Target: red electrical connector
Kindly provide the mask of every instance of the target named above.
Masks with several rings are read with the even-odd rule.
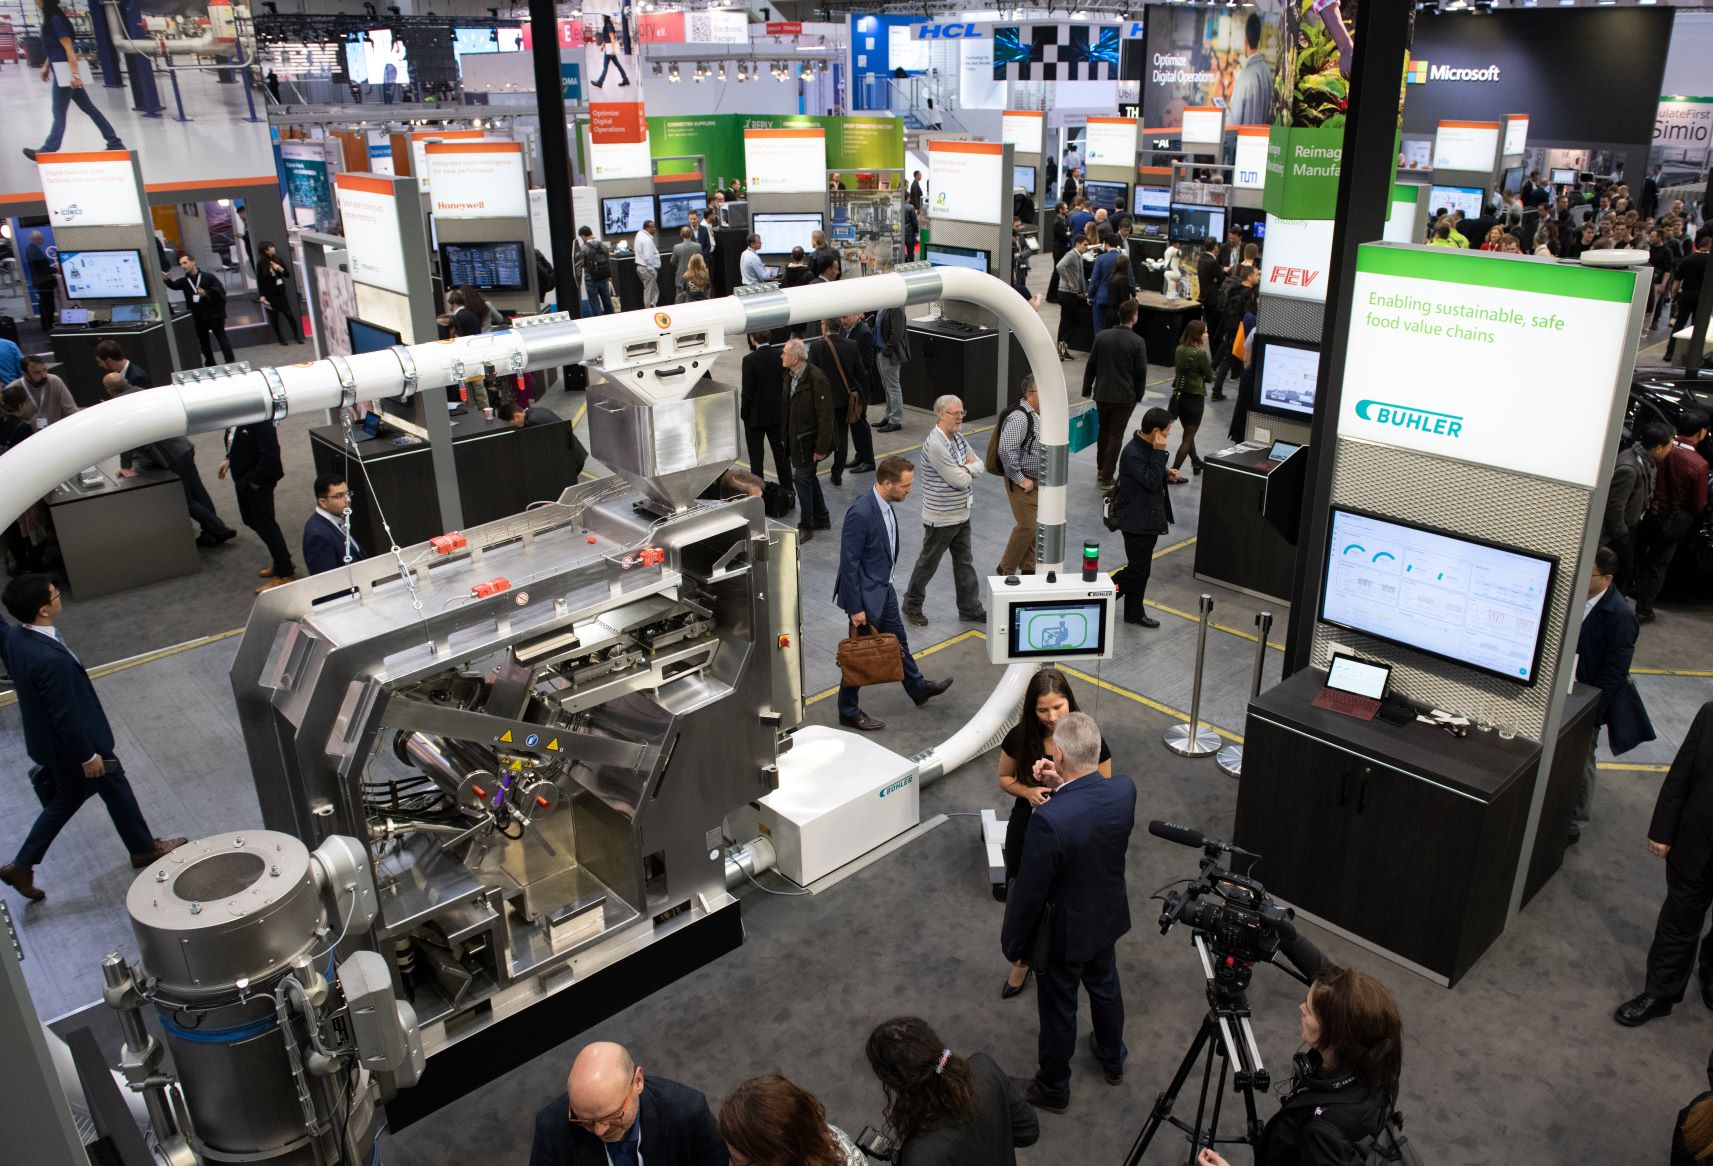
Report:
[[[638,560],[639,564],[645,566],[654,566],[662,564],[665,558],[665,552],[663,548],[655,547],[645,547],[639,552]]]
[[[474,598],[486,598],[508,591],[512,585],[506,577],[497,577],[494,579],[486,582],[474,584],[471,588],[471,593]]]
[[[461,533],[454,531],[429,539],[431,546],[438,555],[446,555],[465,548],[468,540]]]

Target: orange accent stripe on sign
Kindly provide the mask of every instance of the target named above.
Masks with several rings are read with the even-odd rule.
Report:
[[[1437,124],[1442,127],[1489,129],[1497,130],[1501,128],[1501,123],[1480,121],[1466,121],[1444,120]]]
[[[1003,144],[981,142],[929,140],[930,153],[937,152],[978,154],[987,155],[997,155],[1003,152]]]
[[[1223,112],[1222,108],[1217,106],[1201,106],[1197,107],[1186,107],[1186,112]]]
[[[1089,124],[1121,124],[1125,123],[1136,124],[1137,119],[1133,118],[1094,116],[1090,116],[1086,119]]]
[[[1022,110],[1003,110],[1003,116],[1024,117],[1031,117],[1040,118],[1044,116],[1044,111]]]
[[[118,150],[112,151],[65,152],[38,155],[36,160],[39,165],[67,163],[109,162],[129,159],[130,151]]]
[[[508,141],[454,141],[452,142],[430,142],[425,145],[425,154],[468,154],[491,153],[521,153],[521,143]]]
[[[412,141],[436,138],[453,140],[479,138],[483,137],[486,131],[478,129],[466,129],[462,130],[440,130],[418,131],[411,132],[409,136]]]
[[[1145,166],[1138,166],[1137,171],[1139,175],[1149,174],[1156,175],[1170,175],[1172,171],[1171,167]]]
[[[346,172],[335,175],[335,185],[338,187],[392,196],[394,192],[393,182],[391,178],[358,173]]]
[[[1240,125],[1231,127],[1239,136],[1267,136],[1270,132],[1270,125]]]

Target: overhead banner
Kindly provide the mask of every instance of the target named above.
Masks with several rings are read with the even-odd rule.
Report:
[[[1582,267],[1545,260],[1442,248],[1367,244],[1358,252],[1338,435],[1594,488],[1610,456],[1604,427],[1590,422],[1609,413],[1626,349],[1635,345],[1628,323],[1639,271]]]
[[[1045,115],[1043,111],[1005,110],[1002,114],[1002,142],[1016,147],[1017,152],[1039,154],[1043,151]]]
[[[929,217],[996,225],[1009,221],[1010,199],[1006,196],[1010,188],[1009,176],[1002,173],[1004,146],[996,143],[930,140],[928,147],[932,199]]]
[[[1455,121],[1442,121],[1437,128],[1434,141],[1433,166],[1435,171],[1451,170],[1455,171],[1488,172],[1494,169],[1501,140],[1502,124],[1497,122]]]
[[[1141,85],[1143,119],[1148,126],[1179,126],[1187,108],[1214,106],[1224,109],[1227,124],[1269,124],[1276,121],[1276,81],[1283,42],[1281,31],[1283,0],[1257,0],[1251,7],[1226,9],[1150,5],[1147,12],[1145,69]]]
[[[1708,173],[1710,160],[1713,156],[1713,97],[1667,96],[1660,99],[1653,132],[1650,162],[1663,165],[1659,186],[1664,188],[1698,181]]]
[[[637,26],[639,41],[644,44],[677,43],[706,44],[749,44],[748,18],[743,12],[707,9],[696,11],[685,11],[642,14]]]
[[[431,179],[430,205],[436,220],[522,218],[528,215],[527,185],[521,144],[516,142],[463,141],[428,143],[425,152]]]
[[[1067,25],[997,25],[992,28],[994,79],[1016,81],[1118,81],[1120,50],[1120,26],[1078,23]]]
[[[1263,200],[1266,211],[1288,219],[1331,219],[1335,215],[1341,174],[1344,132],[1356,29],[1344,10],[1355,6],[1291,0],[1282,13],[1282,50],[1278,59],[1277,99],[1269,143],[1267,182]]]
[[[1122,167],[1127,171],[1135,165],[1137,150],[1137,120],[1132,118],[1088,116],[1084,138],[1084,166],[1109,166]]]
[[[827,180],[826,135],[821,128],[744,130],[744,140],[747,178],[746,189],[749,194],[815,193],[824,191]]]
[[[595,102],[590,105],[591,176],[598,180],[609,180],[652,177],[652,169],[646,122],[640,102]]]
[[[365,174],[343,173],[335,177],[335,191],[345,233],[350,274],[356,282],[409,296],[411,292],[406,276],[399,216],[393,188],[394,179]]]
[[[129,150],[40,154],[37,158],[37,167],[51,227],[126,226],[140,225],[146,221],[135,169]]]

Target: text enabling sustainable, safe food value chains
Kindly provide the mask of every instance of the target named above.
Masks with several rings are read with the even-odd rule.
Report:
[[[1395,295],[1370,291],[1367,302],[1369,306],[1389,309],[1402,312],[1415,312],[1424,317],[1435,315],[1518,326],[1523,326],[1527,319],[1523,313],[1509,308],[1497,308],[1451,302],[1433,302],[1406,295]]]

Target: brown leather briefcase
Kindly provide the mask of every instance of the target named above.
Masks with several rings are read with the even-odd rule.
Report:
[[[836,658],[845,686],[857,687],[902,681],[904,677],[901,646],[897,635],[878,631],[870,625],[853,626],[852,634],[839,642]]]

